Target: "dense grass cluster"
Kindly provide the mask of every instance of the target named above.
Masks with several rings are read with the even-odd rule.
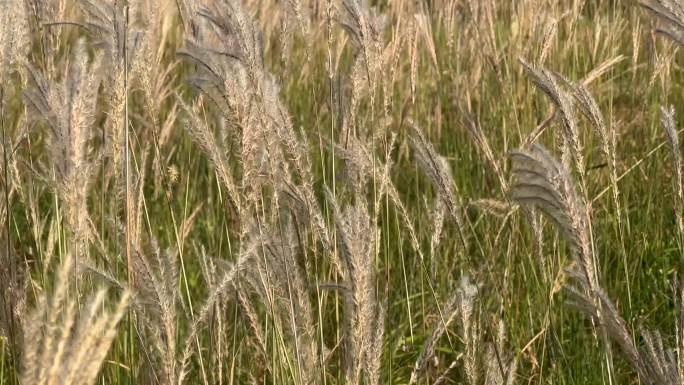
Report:
[[[298,384],[629,384],[684,385],[684,173],[677,117],[684,113],[684,72],[678,49],[684,42],[683,1],[433,0],[405,1],[319,0],[0,0],[0,384]]]

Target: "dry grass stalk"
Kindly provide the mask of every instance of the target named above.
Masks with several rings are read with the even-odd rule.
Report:
[[[220,279],[215,282],[211,290],[207,295],[203,304],[189,328],[187,335],[183,341],[182,348],[182,352],[179,356],[178,363],[178,375],[177,384],[184,384],[189,373],[190,360],[195,352],[196,345],[193,343],[199,334],[209,321],[217,304],[224,300],[233,290],[240,277],[252,262],[258,245],[253,243],[244,247],[235,263],[221,275]]]
[[[302,260],[307,229],[312,229],[315,240],[320,241],[325,250],[331,250],[328,232],[313,191],[313,179],[307,144],[296,132],[285,107],[279,99],[279,90],[274,78],[264,67],[261,33],[249,14],[235,1],[198,10],[198,37],[187,43],[181,54],[196,63],[200,71],[192,82],[219,111],[219,127],[228,129],[218,138],[196,111],[191,111],[189,128],[194,137],[216,166],[217,172],[240,216],[238,235],[245,252],[232,269],[230,281],[214,283],[214,293],[207,302],[190,334],[195,334],[226,290],[236,291],[251,329],[255,332],[258,348],[265,353],[266,347],[258,321],[261,308],[256,308],[249,302],[254,293],[272,318],[280,352],[295,382],[306,384],[318,382],[320,377],[320,353],[308,290],[307,260]],[[228,162],[231,147],[238,149],[234,154],[240,161],[240,168],[236,170]],[[237,271],[244,272],[244,278],[239,285],[236,277]],[[274,374],[280,368],[267,368]]]
[[[544,149],[534,144],[530,149],[514,151],[511,155],[513,163],[512,170],[514,179],[511,192],[514,200],[522,204],[535,206],[554,221],[567,240],[571,250],[579,265],[579,269],[571,269],[566,272],[577,283],[566,288],[571,299],[570,305],[591,318],[602,329],[606,353],[610,356],[607,338],[612,337],[626,356],[628,361],[639,374],[642,381],[648,384],[679,384],[678,364],[673,353],[667,352],[663,347],[659,334],[643,330],[642,334],[646,347],[640,351],[634,343],[626,324],[613,304],[598,283],[592,249],[589,243],[587,212],[583,201],[575,191],[568,171],[555,161]]]
[[[30,0],[26,2],[27,8],[31,14],[31,32],[36,33],[40,33],[38,39],[41,45],[41,54],[36,57],[37,61],[36,66],[42,69],[48,78],[52,78],[57,76],[60,49],[64,47],[66,33],[63,28],[53,28],[52,25],[65,20],[69,8],[66,0],[45,1],[35,0]]]
[[[177,284],[179,280],[179,270],[175,253],[160,249],[156,242],[152,240],[149,253],[142,250],[135,250],[133,257],[132,280],[136,299],[134,306],[138,319],[138,329],[145,344],[145,361],[151,361],[155,377],[160,384],[178,384],[179,370],[176,357],[177,351],[177,334],[176,325],[178,317],[177,306],[179,299]]]
[[[366,191],[370,182],[375,183],[376,190],[374,205],[378,206],[385,195],[391,204],[396,208],[404,226],[408,232],[412,247],[422,260],[423,254],[419,242],[418,235],[411,219],[408,211],[400,197],[397,189],[390,177],[392,166],[391,154],[395,146],[395,136],[393,135],[388,144],[383,159],[378,159],[366,143],[353,136],[347,138],[345,147],[339,144],[334,145],[336,154],[344,163],[343,174],[346,181],[355,192],[360,193]]]
[[[559,20],[552,18],[545,23],[545,26],[542,41],[542,47],[541,52],[537,61],[537,66],[544,66],[547,58],[552,48],[553,44],[557,38]]]
[[[426,369],[429,363],[434,357],[436,352],[437,344],[442,336],[446,333],[451,324],[455,321],[462,310],[470,311],[472,308],[472,303],[478,290],[473,291],[467,279],[463,279],[459,287],[443,308],[441,318],[433,330],[431,335],[424,343],[420,354],[416,360],[410,379],[409,384],[413,384],[417,382],[419,377]]]
[[[541,146],[534,144],[528,149],[518,150],[511,152],[513,181],[511,188],[511,198],[520,204],[534,207],[540,210],[557,224],[559,230],[565,237],[572,253],[579,263],[592,292],[598,288],[597,273],[591,247],[587,216],[587,211],[584,201],[577,193],[568,171],[561,165]]]
[[[123,148],[125,143],[126,111],[126,104],[128,96],[128,73],[134,61],[135,53],[138,49],[139,31],[130,31],[127,23],[126,4],[122,2],[116,2],[112,3],[101,0],[82,0],[77,3],[83,15],[81,20],[59,21],[50,24],[60,26],[76,25],[93,38],[92,46],[110,60],[103,61],[101,70],[103,74],[102,81],[106,86],[103,90],[106,96],[108,111],[106,124],[104,129],[103,138],[105,146],[104,155],[111,160],[107,172],[107,183],[113,178],[119,195],[127,194],[124,179],[125,170],[122,164],[126,149]],[[117,209],[116,205],[117,199],[112,202],[113,210]]]
[[[229,343],[229,331],[227,327],[228,320],[227,316],[229,309],[229,300],[226,298],[217,302],[214,306],[212,323],[215,331],[211,333],[210,340],[210,350],[215,353],[210,355],[210,367],[214,368],[210,373],[213,378],[213,383],[222,384],[226,375],[223,364],[226,362],[228,352],[225,348]],[[223,261],[208,256],[204,247],[201,247],[200,256],[201,270],[209,292],[212,292],[221,279],[224,265]],[[239,295],[237,299],[242,299]]]
[[[504,201],[500,201],[495,199],[484,198],[472,201],[468,203],[469,206],[474,207],[484,212],[497,217],[502,218],[506,217],[513,210],[518,206],[511,207],[509,203]]]
[[[173,176],[166,172],[168,168],[168,150],[175,144],[172,140],[176,125],[180,106],[175,102],[175,75],[179,62],[175,60],[170,61],[165,59],[165,55],[172,42],[172,28],[173,22],[169,13],[159,0],[148,0],[143,2],[130,5],[134,7],[131,12],[133,34],[129,33],[132,46],[138,48],[128,55],[130,74],[134,85],[140,88],[144,95],[144,108],[149,121],[149,126],[143,125],[137,134],[143,142],[152,142],[153,150],[153,166],[155,189],[170,188],[173,183]]]
[[[17,69],[23,69],[30,44],[30,39],[28,27],[28,16],[26,10],[26,3],[22,0],[5,0],[0,3],[0,89],[4,89],[8,83],[11,72]]]
[[[504,251],[507,278],[515,252],[527,250],[528,240],[515,241],[516,223],[508,220],[520,208],[533,226],[538,257],[543,256],[540,211],[557,223],[579,267],[568,273],[575,285],[567,289],[574,304],[616,341],[645,383],[674,384],[684,379],[684,310],[680,309],[677,355],[666,349],[661,335],[643,329],[641,350],[599,284],[580,135],[574,108],[578,108],[597,132],[608,164],[618,220],[620,213],[614,130],[607,125],[586,86],[623,59],[603,46],[628,23],[596,24],[591,62],[609,56],[577,86],[557,74],[523,64],[536,86],[550,98],[555,112],[530,135],[534,143],[550,121],[559,118],[564,167],[537,145],[514,152],[512,181],[476,118],[465,117],[463,124],[499,182],[504,197],[464,200],[446,161],[415,125],[410,140],[418,163],[436,191],[430,229],[423,233],[414,217],[421,209],[401,200],[401,187],[392,180],[394,151],[404,168],[406,145],[389,133],[413,114],[441,129],[453,123],[453,112],[444,99],[442,83],[464,91],[468,112],[487,111],[490,86],[495,83],[507,101],[535,102],[508,81],[517,76],[504,64],[520,54],[530,56],[529,35],[541,35],[537,65],[569,57],[585,46],[566,45],[553,57],[556,36],[584,37],[574,23],[582,13],[579,1],[569,13],[537,15],[538,3],[516,5],[438,0],[426,3],[392,2],[373,8],[362,0],[328,0],[325,21],[318,19],[319,1],[159,0],[80,0],[72,6],[65,1],[0,0],[0,110],[10,98],[9,123],[4,180],[6,197],[18,192],[18,204],[0,203],[0,224],[17,233],[17,262],[8,238],[7,266],[1,266],[0,329],[13,337],[26,336],[23,383],[94,383],[129,297],[121,280],[120,195],[126,193],[126,242],[138,251],[127,261],[134,304],[125,342],[118,346],[102,382],[110,381],[125,370],[134,382],[170,384],[255,382],[380,384],[384,363],[386,317],[398,315],[388,287],[397,283],[396,266],[404,268],[404,280],[422,274],[395,261],[407,233],[420,265],[428,238],[433,264],[443,243],[445,215],[455,222],[461,255],[441,262],[440,267],[470,256],[466,252],[484,253],[498,268]],[[415,384],[437,357],[439,339],[456,328],[461,352],[435,382],[446,382],[458,364],[465,384],[504,385],[515,381],[516,358],[506,352],[504,326],[490,332],[482,292],[465,279],[423,347],[409,380]],[[203,257],[190,263],[189,277],[200,268],[207,285],[189,284],[181,263],[190,315],[184,314],[176,255],[145,239],[158,231],[160,239],[175,238],[181,255],[201,206],[227,225],[204,221],[206,246],[230,254],[231,263]],[[91,280],[67,281],[75,273],[70,255],[88,255],[90,249],[102,257],[85,263],[87,270],[124,292],[123,298],[111,302],[102,290],[84,303],[70,289],[89,290]],[[660,32],[684,44],[684,8],[675,0],[655,0],[645,5],[667,27]],[[681,157],[671,109],[662,115],[675,162],[677,228],[684,238]],[[203,175],[204,166],[175,134],[176,118],[185,111],[187,131],[212,165],[221,194],[196,190],[213,187],[213,178]],[[327,85],[316,84],[317,38],[327,26]],[[496,238],[479,231],[490,227],[488,214],[471,224],[464,203],[503,219]],[[330,120],[330,146],[317,148],[306,140],[316,125]],[[299,76],[268,71],[280,38],[283,67],[303,62]],[[13,93],[27,88],[26,100],[47,123],[32,127]],[[526,124],[535,114],[515,113],[515,123],[502,120],[501,142],[508,147],[512,126]],[[406,280],[407,317],[401,314],[399,325],[413,325],[415,286]],[[318,114],[315,123],[290,117],[286,104]],[[42,186],[33,186],[36,168],[55,191],[55,207]],[[26,288],[34,289],[38,310],[25,318]],[[676,70],[668,54],[656,56],[659,71]],[[194,70],[189,82],[200,94],[185,91],[175,80]],[[162,1],[181,17],[184,35],[174,24],[174,15],[159,12]],[[188,60],[181,66],[173,55],[180,39],[188,39],[179,55]],[[503,108],[482,122],[498,121],[515,108]],[[579,194],[571,180],[572,163],[582,178]],[[207,293],[198,314],[193,314],[194,295]],[[67,260],[56,273],[50,264],[54,254]],[[436,297],[439,274],[435,263],[430,288]],[[320,194],[331,173],[334,193]],[[128,154],[136,164],[138,180],[129,171]],[[148,174],[154,178],[154,199],[149,199]],[[89,220],[99,213],[102,218],[100,232]],[[334,37],[333,19],[347,32]],[[158,219],[161,210],[168,210],[171,224]],[[323,200],[333,210],[329,219],[320,207]],[[71,44],[86,35],[93,46]],[[632,46],[639,48],[640,32],[634,32]],[[394,229],[393,207],[403,229]],[[24,239],[25,226],[33,226],[29,242]],[[195,367],[202,370],[202,379],[191,379]],[[319,102],[328,85],[331,100]],[[634,49],[634,78],[640,50]],[[102,177],[101,191],[89,186]],[[28,225],[16,214],[25,208]],[[499,236],[511,235],[502,249]],[[205,373],[204,351],[212,373]],[[281,36],[271,36],[281,21]],[[290,94],[281,98],[280,83]],[[343,178],[334,168],[343,163]],[[332,295],[312,290],[338,290]],[[303,39],[293,37],[298,26]]]
[[[684,219],[683,215],[684,205],[684,189],[682,171],[682,160],[680,144],[674,116],[674,108],[671,106],[668,108],[661,107],[661,125],[665,133],[667,141],[671,151],[672,157],[672,165],[674,173],[674,180],[673,182],[675,190],[674,201],[674,209],[679,239],[679,245],[683,260],[684,262]]]
[[[660,384],[669,385],[675,385],[680,384],[679,362],[675,353],[671,350],[664,347],[661,336],[658,332],[653,333],[645,329],[641,329],[641,334],[645,345],[642,349],[638,349],[624,320],[606,293],[599,287],[596,292],[597,301],[586,296],[584,289],[588,284],[582,274],[574,270],[570,270],[566,273],[577,282],[580,288],[573,286],[567,286],[566,291],[570,298],[569,305],[584,314],[602,327],[606,332],[618,345],[629,363],[638,374],[640,378],[645,384],[652,385]]]
[[[242,203],[242,199],[238,189],[238,185],[236,181],[226,153],[223,148],[218,142],[217,139],[205,120],[200,118],[199,112],[179,100],[180,104],[184,109],[188,118],[185,125],[186,129],[212,163],[216,171],[218,177],[226,191],[228,200],[235,210],[239,216]]]
[[[645,1],[640,1],[640,5],[648,11],[659,21],[664,24],[664,28],[659,28],[655,31],[664,35],[675,42],[680,45],[684,45],[684,6],[680,1],[674,0],[647,0]]]
[[[314,312],[309,298],[307,266],[302,254],[303,250],[294,223],[289,223],[284,219],[279,230],[264,228],[258,231],[258,248],[254,263],[246,272],[245,281],[275,319],[276,325],[289,345],[280,347],[284,352],[293,356],[296,367],[295,381],[302,384],[311,384],[319,381],[321,368],[319,346],[316,336],[316,329],[314,319]],[[249,294],[248,287],[241,285],[235,289],[240,290],[243,296]],[[254,321],[250,321],[252,328],[255,328]],[[254,316],[248,314],[248,319]]]
[[[421,35],[425,44],[427,50],[435,70],[439,72],[439,66],[436,51],[431,25],[429,21],[429,17],[423,12],[414,14],[416,29]]]
[[[74,258],[67,256],[60,267],[55,288],[51,295],[40,295],[36,306],[27,319],[24,341],[23,368],[21,377],[22,383],[47,385],[56,384],[94,384],[110,346],[117,333],[117,325],[126,312],[130,296],[129,292],[123,292],[115,304],[113,311],[104,310],[106,297],[104,289],[91,296],[79,317],[76,299],[69,295],[69,280],[73,273]]]
[[[486,363],[485,380],[485,385],[513,385],[516,381],[516,374],[518,366],[517,358],[511,355],[506,346],[507,339],[506,337],[505,326],[502,319],[499,319],[496,336],[496,340],[486,345],[485,355],[484,359]]]
[[[476,311],[475,306],[475,302],[478,292],[477,286],[473,284],[466,278],[461,283],[464,293],[464,297],[459,303],[459,318],[462,336],[464,343],[464,369],[468,383],[472,385],[479,383],[480,374],[480,370],[477,351],[481,346],[481,335],[479,315]]]
[[[88,63],[86,48],[82,40],[77,47],[74,57],[68,72],[61,83],[49,82],[33,68],[29,68],[31,88],[25,92],[27,102],[34,108],[49,127],[48,146],[51,155],[49,160],[54,171],[54,175],[48,177],[66,212],[66,222],[69,228],[73,232],[78,249],[74,250],[83,252],[82,247],[90,237],[90,220],[88,216],[87,199],[95,162],[89,142],[93,134],[92,130],[96,115],[96,106],[101,70],[102,58],[97,54],[92,63]],[[49,169],[44,171],[47,175],[53,173]]]
[[[209,9],[200,9],[198,22],[203,21],[206,28],[202,30],[206,37],[187,42],[185,49],[178,52],[198,65],[200,72],[191,81],[221,112],[222,124],[233,132],[222,132],[222,141],[213,140],[214,134],[198,118],[192,118],[191,132],[217,166],[221,180],[225,183],[234,203],[239,202],[238,213],[242,216],[260,211],[264,191],[268,190],[268,184],[274,184],[278,189],[296,193],[297,197],[304,206],[315,234],[325,247],[329,249],[329,237],[313,191],[313,176],[306,143],[297,134],[285,107],[280,100],[278,86],[274,78],[264,67],[261,33],[249,14],[236,2],[228,2]],[[232,176],[225,157],[229,139],[237,146],[237,156],[240,160],[241,169],[237,176]],[[294,176],[300,178],[296,188],[292,188]],[[275,207],[279,203],[275,194],[272,202]],[[243,224],[240,231],[244,235],[248,228]]]
[[[379,362],[384,330],[384,312],[377,300],[374,263],[377,250],[376,243],[376,232],[365,202],[361,195],[356,195],[354,204],[342,209],[330,198],[334,211],[340,255],[340,263],[343,267],[344,279],[347,288],[343,293],[345,312],[345,326],[346,334],[344,366],[346,384],[360,384],[363,372],[366,382],[374,384],[379,383]]]
[[[12,222],[12,202],[16,191],[22,192],[21,181],[17,174],[17,159],[14,155],[15,141],[22,140],[21,117],[15,125],[8,107],[16,95],[12,77],[18,72],[21,78],[25,78],[26,58],[30,48],[28,18],[25,1],[7,0],[0,3],[0,132],[2,140],[3,163],[2,168],[4,198],[0,208],[1,223],[3,228],[2,244],[4,249],[0,270],[0,279],[2,286],[0,297],[0,335],[4,337],[15,368],[18,361],[14,358],[19,352],[19,342],[22,335],[26,304],[27,274],[26,263],[16,256],[13,248],[11,228]]]
[[[461,358],[466,380],[469,385],[477,385],[483,382],[487,385],[510,385],[515,382],[517,363],[516,359],[509,354],[506,346],[505,329],[501,319],[497,325],[497,333],[493,342],[484,342],[482,336],[482,330],[483,317],[478,302],[481,294],[477,286],[471,282],[467,275],[461,279],[459,287],[447,303],[440,314],[440,318],[432,333],[424,342],[421,352],[416,361],[408,384],[418,383],[419,378],[426,370],[430,362],[436,358],[436,352],[437,344],[442,336],[447,333],[450,327],[454,322],[458,321],[460,336],[464,344],[464,352]],[[444,376],[456,366],[455,360],[434,383],[440,383],[444,380]]]
[[[503,169],[495,156],[488,139],[482,128],[469,113],[462,110],[464,124],[475,143],[477,147],[490,165],[495,173],[499,181],[501,189],[504,194],[507,194],[509,189],[508,182],[505,177]]]
[[[3,282],[3,289],[0,295],[0,336],[4,337],[8,340],[13,351],[13,354],[17,352],[18,343],[23,335],[24,324],[26,320],[27,292],[28,287],[27,268],[22,260],[13,255],[3,257],[3,262],[0,266],[0,282]]]
[[[425,137],[421,130],[415,124],[410,123],[413,129],[413,134],[411,140],[417,162],[430,181],[433,185],[440,200],[442,200],[451,217],[455,222],[459,232],[460,241],[465,250],[469,246],[465,234],[465,229],[466,223],[462,215],[462,205],[456,191],[455,184],[446,160],[437,153],[432,145]]]
[[[680,280],[675,287],[675,304],[677,312],[676,328],[677,366],[679,381],[680,384],[684,383],[684,284]]]
[[[565,91],[561,89],[556,79],[556,75],[545,69],[535,69],[520,58],[523,68],[537,88],[544,93],[548,97],[558,110],[558,116],[561,122],[563,144],[568,147],[568,152],[571,156],[575,166],[581,177],[584,178],[585,170],[584,158],[582,152],[583,148],[580,138],[574,111],[574,105],[570,96]]]
[[[350,36],[352,41],[362,54],[370,89],[374,89],[377,70],[380,63],[379,55],[381,50],[380,44],[381,40],[380,34],[382,30],[383,24],[381,18],[365,6],[361,0],[342,0],[343,14],[343,18],[338,21],[340,25]]]
[[[581,287],[586,296],[595,307],[596,322],[600,327],[610,377],[614,375],[612,365],[612,354],[608,339],[611,331],[607,329],[604,317],[611,317],[610,310],[604,315],[603,310],[604,304],[601,298],[601,290],[598,280],[598,273],[595,263],[594,249],[591,243],[589,214],[584,201],[577,193],[568,170],[552,158],[544,148],[536,144],[527,149],[513,151],[510,155],[512,162],[513,183],[511,189],[512,199],[522,205],[535,207],[555,222],[559,231],[565,238],[572,254],[579,266]]]
[[[446,208],[441,200],[436,200],[434,206],[431,211],[432,233],[430,240],[430,250],[431,276],[433,283],[436,281],[437,271],[437,250],[443,238],[444,220],[447,213]]]
[[[599,137],[603,154],[608,164],[612,189],[613,202],[615,206],[615,213],[620,226],[622,217],[618,185],[616,145],[616,133],[614,127],[608,128],[596,101],[586,88],[582,83],[575,85],[568,82],[570,88],[580,110],[589,121]]]

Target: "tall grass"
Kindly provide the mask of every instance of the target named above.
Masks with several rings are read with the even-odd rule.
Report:
[[[541,0],[513,2],[438,0],[422,2],[341,0],[0,0],[0,132],[2,140],[0,219],[0,384],[430,384],[601,383],[684,384],[684,199],[679,128],[682,70],[678,46],[684,43],[684,4],[676,0],[619,3]]]

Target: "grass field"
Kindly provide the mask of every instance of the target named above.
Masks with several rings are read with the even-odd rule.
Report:
[[[684,2],[678,0],[618,1],[368,0],[0,0],[0,288],[0,384],[501,384],[684,384],[684,176],[679,136],[684,118],[684,73],[679,45],[684,45]]]

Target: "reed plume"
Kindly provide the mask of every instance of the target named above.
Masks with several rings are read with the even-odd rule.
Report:
[[[296,224],[284,217],[279,229],[262,228],[258,230],[259,246],[256,252],[255,263],[246,270],[246,275],[242,285],[236,285],[235,289],[240,291],[245,296],[255,293],[261,302],[274,318],[275,324],[286,344],[279,347],[282,352],[292,356],[296,370],[294,379],[296,383],[312,384],[320,381],[321,358],[320,345],[316,339],[316,330],[312,305],[309,298],[309,281],[304,251],[296,232]],[[251,319],[251,326],[259,336],[263,334]],[[243,304],[249,313],[253,313],[249,305]],[[248,319],[254,316],[248,313]]]
[[[71,292],[69,278],[73,276],[74,262],[72,257],[67,256],[60,267],[52,294],[44,294],[39,297],[36,305],[28,317],[24,337],[23,368],[21,376],[22,383],[31,384],[94,384],[110,346],[117,333],[117,325],[125,313],[130,299],[130,293],[126,291],[122,293],[111,311],[105,310],[106,290],[99,290],[89,298],[82,312],[78,308],[78,302]]]
[[[345,381],[349,384],[359,384],[363,374],[366,382],[375,384],[379,382],[378,361],[380,357],[375,354],[381,351],[384,327],[384,312],[376,297],[374,263],[376,251],[376,233],[372,228],[373,224],[363,197],[357,194],[354,204],[342,209],[330,198],[334,211],[340,257],[340,263],[343,267],[345,287],[343,294],[345,310],[345,328],[347,335],[345,343]]]
[[[330,248],[329,236],[313,190],[313,176],[305,140],[297,135],[286,108],[279,99],[279,87],[274,78],[264,67],[262,35],[256,23],[236,1],[229,1],[210,8],[201,8],[197,14],[197,24],[204,26],[199,38],[187,41],[185,48],[178,53],[198,65],[198,74],[189,81],[219,110],[219,126],[226,129],[220,133],[221,140],[212,139],[214,135],[207,125],[193,118],[190,131],[214,163],[240,216],[260,210],[262,193],[268,184],[273,183],[279,191],[288,190],[288,185],[293,185],[293,175],[298,178],[297,191],[312,225],[313,232],[326,248]],[[234,155],[240,159],[240,169],[232,173],[226,164],[225,154],[229,144],[238,149]],[[247,227],[242,225],[242,235],[247,231]]]
[[[547,151],[539,145],[534,144],[528,149],[522,149],[511,152],[513,182],[511,186],[511,198],[520,204],[537,208],[555,222],[559,231],[564,235],[573,256],[579,264],[591,291],[595,291],[598,287],[597,274],[590,239],[586,205],[576,191],[570,175],[566,168],[553,159]]]
[[[606,123],[596,101],[583,84],[573,84],[563,79],[570,88],[572,95],[576,101],[579,108],[582,113],[590,122],[600,140],[601,150],[608,165],[613,201],[615,208],[615,214],[619,225],[621,225],[622,219],[622,215],[618,185],[616,143],[616,133],[615,127],[607,127]]]
[[[609,375],[613,377],[612,353],[608,337],[615,330],[611,330],[609,323],[615,321],[611,306],[602,299],[602,290],[599,284],[594,247],[591,243],[589,213],[583,198],[577,194],[569,171],[559,163],[540,145],[534,144],[530,148],[511,152],[513,181],[511,189],[511,198],[520,204],[537,208],[548,217],[554,221],[559,232],[563,235],[578,266],[577,271],[571,270],[568,275],[578,277],[579,289],[572,290],[592,304],[594,310],[591,315],[599,326],[608,364]]]
[[[444,158],[437,153],[432,145],[425,137],[421,130],[416,125],[411,123],[413,130],[413,134],[411,138],[411,143],[415,152],[415,156],[418,164],[435,188],[438,198],[442,201],[450,216],[454,221],[458,229],[461,244],[465,250],[469,246],[465,234],[465,229],[466,223],[462,214],[462,206],[448,164]]]
[[[180,300],[177,285],[179,278],[179,271],[176,253],[169,250],[162,250],[153,238],[147,250],[141,249],[135,250],[133,258],[132,279],[135,296],[134,309],[138,318],[137,323],[141,338],[144,343],[144,362],[150,362],[153,375],[157,382],[168,385],[178,384],[179,370],[177,359],[177,324],[179,316],[177,308]]]
[[[613,303],[606,293],[600,287],[596,291],[596,300],[587,296],[583,288],[589,285],[586,281],[584,276],[571,270],[567,273],[574,279],[578,286],[566,286],[566,292],[569,298],[568,304],[591,319],[603,328],[606,332],[617,344],[631,366],[638,373],[640,378],[645,384],[654,385],[658,384],[673,385],[680,384],[680,367],[681,351],[676,353],[665,346],[659,332],[652,332],[642,327],[640,333],[644,342],[643,348],[639,349],[634,342],[626,323]]]
[[[563,148],[571,157],[578,172],[583,181],[585,170],[584,158],[582,153],[583,149],[578,128],[572,100],[570,95],[565,91],[561,89],[556,79],[557,75],[545,69],[538,69],[531,66],[521,59],[519,60],[524,70],[536,87],[546,95],[554,105],[558,112],[557,115],[561,123],[562,131]]]
[[[505,326],[502,320],[498,321],[496,337],[493,341],[487,342],[482,338],[484,318],[484,314],[479,303],[481,296],[480,290],[466,275],[460,279],[459,285],[439,314],[437,324],[432,330],[431,334],[424,342],[420,353],[414,365],[409,384],[417,383],[420,376],[426,372],[429,363],[437,358],[436,349],[441,338],[448,333],[453,323],[459,328],[458,334],[463,344],[463,354],[462,363],[467,383],[473,385],[483,383],[487,385],[512,385],[516,379],[517,360],[510,354],[506,345],[505,332]],[[458,363],[454,360],[434,382],[439,383],[443,382],[448,374]]]
[[[61,82],[50,82],[34,68],[29,66],[31,88],[25,92],[26,100],[44,121],[49,128],[47,145],[50,152],[49,164],[53,167],[54,176],[49,169],[43,170],[64,207],[66,223],[73,233],[80,252],[85,242],[90,238],[90,222],[87,205],[87,198],[94,168],[95,158],[90,143],[97,111],[97,98],[101,75],[102,56],[97,54],[90,64],[85,45],[82,40],[76,47],[73,61]]]

